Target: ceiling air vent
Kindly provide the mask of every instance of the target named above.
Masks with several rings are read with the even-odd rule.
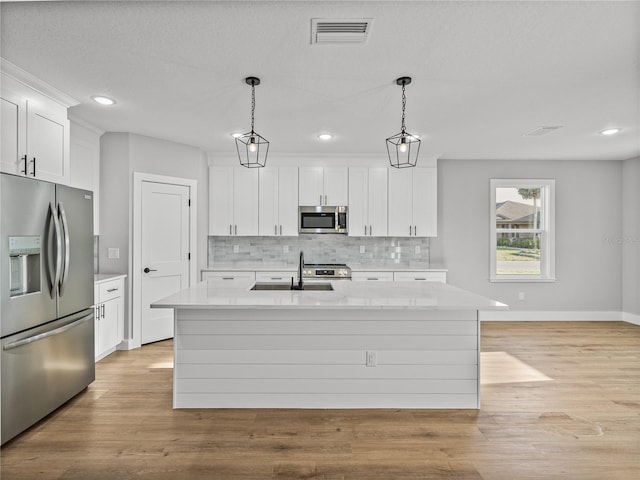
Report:
[[[345,44],[366,43],[373,19],[311,19],[311,44]]]
[[[541,136],[552,132],[558,129],[562,128],[562,126],[542,126],[534,130],[524,134],[523,136]]]

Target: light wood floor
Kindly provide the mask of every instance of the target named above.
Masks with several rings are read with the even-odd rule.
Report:
[[[506,480],[535,479],[640,479],[640,327],[618,322],[489,323],[482,323],[482,410],[172,410],[172,343],[163,342],[128,352],[117,352],[97,364],[96,381],[80,395],[4,447],[1,452],[1,479],[251,479],[274,478],[336,479],[419,479],[430,478]]]

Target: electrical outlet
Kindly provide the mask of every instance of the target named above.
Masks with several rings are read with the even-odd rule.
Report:
[[[233,245],[233,253],[239,253],[239,245]]]
[[[362,253],[360,254],[365,253],[365,247],[364,245],[360,245],[359,250],[359,252]]]
[[[420,254],[421,248],[420,250],[420,245],[416,245],[415,248],[415,254]]]
[[[119,259],[119,248],[115,247],[113,247],[108,248],[108,259]]]
[[[518,297],[519,301],[524,301],[525,299],[525,292],[519,292]]]
[[[283,248],[283,253],[289,253],[289,245],[284,245]]]
[[[366,366],[369,367],[373,367],[377,366],[377,355],[375,351],[367,351],[366,354]]]

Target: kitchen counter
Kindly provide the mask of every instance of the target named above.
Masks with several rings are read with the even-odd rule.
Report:
[[[343,281],[332,281],[335,291],[252,291],[253,282],[228,286],[219,281],[204,282],[153,303],[152,308],[175,308],[174,360],[174,408],[455,408],[476,409],[480,407],[480,310],[507,309],[505,304],[439,282],[381,282],[373,284]]]
[[[94,274],[94,283],[97,284],[116,279],[121,278],[126,278],[127,274]]]

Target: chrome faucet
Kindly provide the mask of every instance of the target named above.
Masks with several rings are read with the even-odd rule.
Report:
[[[298,282],[296,287],[293,283],[293,279],[292,277],[291,284],[291,289],[294,290],[304,290],[303,274],[304,260],[304,254],[302,250],[301,249],[299,258],[298,277]]]

